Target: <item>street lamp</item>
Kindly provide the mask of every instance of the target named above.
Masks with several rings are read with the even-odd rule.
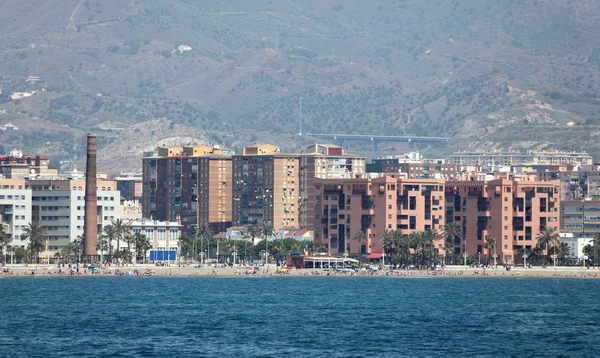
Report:
[[[527,254],[524,254],[523,257],[524,263],[524,267],[525,269],[527,265],[526,264],[527,256],[528,258]]]

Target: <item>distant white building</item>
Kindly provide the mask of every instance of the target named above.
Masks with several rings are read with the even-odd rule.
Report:
[[[180,53],[181,54],[185,52],[188,52],[192,50],[192,47],[187,45],[179,45],[177,49]]]
[[[138,233],[144,235],[149,238],[152,246],[152,250],[178,250],[178,240],[181,235],[181,230],[182,226],[177,222],[158,221],[149,219],[136,219],[127,221],[131,228],[131,234],[136,234]]]
[[[9,245],[13,247],[26,247],[29,242],[21,240],[21,236],[25,227],[31,222],[32,208],[32,194],[31,189],[27,188],[24,180],[10,179],[0,179],[0,222],[4,227],[5,234],[8,234],[11,240]]]
[[[584,256],[583,252],[583,248],[588,245],[593,245],[593,238],[577,237],[574,236],[573,233],[560,233],[559,243],[565,243],[569,246],[570,250],[569,255],[570,258],[581,258]]]

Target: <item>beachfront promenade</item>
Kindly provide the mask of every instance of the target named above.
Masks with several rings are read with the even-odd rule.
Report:
[[[466,268],[462,266],[447,266],[443,269],[429,270],[381,270],[374,268],[364,268],[357,271],[349,269],[289,269],[273,265],[256,267],[246,266],[208,266],[198,267],[183,265],[159,266],[147,264],[143,265],[105,266],[99,268],[85,268],[80,264],[78,271],[76,265],[67,266],[45,265],[8,265],[2,268],[1,277],[88,277],[127,276],[131,277],[170,276],[182,277],[193,276],[250,277],[263,276],[313,276],[317,277],[330,276],[369,277],[489,277],[493,278],[528,277],[552,278],[556,277],[600,279],[600,269],[593,267],[586,268],[573,266],[566,267],[562,266],[541,268],[537,267],[525,268],[513,266],[509,272],[503,267],[485,269],[481,268]]]

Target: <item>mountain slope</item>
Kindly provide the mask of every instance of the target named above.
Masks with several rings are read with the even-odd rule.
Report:
[[[19,132],[0,133],[4,145],[25,145],[27,151],[55,151],[65,157],[72,151],[70,141],[51,133],[65,132],[64,137],[80,138],[85,131],[96,130],[110,144],[120,133],[102,128],[122,128],[161,117],[206,131],[210,141],[235,148],[254,141],[270,140],[291,151],[309,139],[286,134],[298,132],[301,100],[304,132],[326,133],[333,132],[457,137],[445,150],[460,148],[551,148],[600,152],[596,145],[600,130],[598,90],[600,71],[600,7],[596,2],[544,1],[521,2],[408,0],[404,1],[225,1],[88,1],[52,0],[44,2],[5,0],[0,15],[0,110],[0,124],[10,121],[23,124]],[[14,101],[6,97],[14,92],[38,90],[33,96]],[[32,132],[45,140],[30,143],[25,140]],[[191,51],[177,52],[178,45],[191,45]],[[48,127],[27,126],[43,119]],[[40,76],[36,83],[26,82],[29,76]]]

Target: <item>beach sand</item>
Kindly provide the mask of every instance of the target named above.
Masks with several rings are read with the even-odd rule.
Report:
[[[263,277],[267,276],[338,277],[342,276],[355,277],[432,277],[449,278],[454,277],[527,278],[571,278],[600,279],[600,270],[596,268],[568,267],[528,268],[513,268],[509,271],[500,266],[496,269],[466,268],[459,266],[447,267],[440,270],[369,270],[354,272],[339,272],[333,269],[287,269],[279,268],[274,265],[260,266],[257,271],[253,267],[241,266],[212,266],[198,267],[183,265],[159,266],[146,264],[145,265],[104,266],[100,269],[92,270],[81,265],[77,273],[76,265],[61,267],[54,265],[7,265],[2,269],[1,277],[101,277],[122,276],[145,277],[150,276],[203,277],[211,276],[222,277]]]

